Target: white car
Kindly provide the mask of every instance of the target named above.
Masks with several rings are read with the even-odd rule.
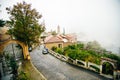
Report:
[[[49,53],[47,48],[44,48],[42,51],[43,54],[48,54]]]

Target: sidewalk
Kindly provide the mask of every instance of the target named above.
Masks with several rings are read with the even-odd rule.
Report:
[[[32,61],[24,61],[21,67],[22,70],[27,74],[30,79],[31,80],[47,80],[34,66],[31,62]]]

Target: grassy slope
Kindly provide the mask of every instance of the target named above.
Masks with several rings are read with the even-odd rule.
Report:
[[[24,61],[20,69],[21,70],[25,72],[29,78],[29,80],[46,80],[42,74],[34,67],[30,61]]]

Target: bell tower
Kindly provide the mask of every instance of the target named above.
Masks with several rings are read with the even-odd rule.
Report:
[[[57,29],[57,34],[60,34],[60,26],[58,24]]]

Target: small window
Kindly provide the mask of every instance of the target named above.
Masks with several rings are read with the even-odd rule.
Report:
[[[62,48],[62,44],[58,44],[58,47],[61,48]]]

